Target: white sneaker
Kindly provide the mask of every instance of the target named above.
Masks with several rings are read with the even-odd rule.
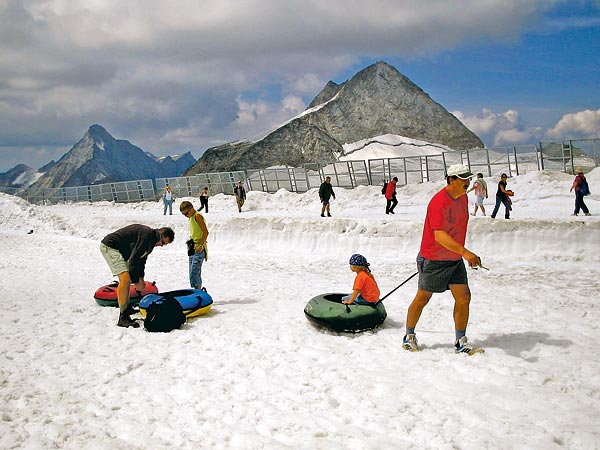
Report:
[[[416,337],[414,333],[406,335],[405,335],[403,339],[403,348],[408,351],[415,352],[419,351],[419,350]]]
[[[468,343],[467,337],[463,335],[459,340],[455,342],[455,353],[465,353],[471,355],[478,353],[483,353],[485,349],[474,347],[472,344]]]

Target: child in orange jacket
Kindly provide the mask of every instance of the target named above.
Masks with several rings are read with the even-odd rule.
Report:
[[[351,257],[349,262],[351,270],[357,274],[353,286],[353,294],[342,297],[342,304],[373,305],[379,301],[380,295],[380,291],[376,282],[369,268],[370,265],[367,261],[365,257],[359,254],[353,254]]]

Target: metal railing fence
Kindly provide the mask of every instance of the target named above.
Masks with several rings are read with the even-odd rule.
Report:
[[[148,179],[144,180],[139,180],[109,183],[95,185],[27,190],[17,194],[32,203],[41,204],[49,203],[76,202],[91,202],[106,201],[124,203],[133,202],[137,202],[155,199],[155,191],[152,180]]]
[[[176,197],[196,197],[204,187],[208,187],[211,195],[219,193],[232,194],[237,181],[243,180],[247,189],[273,193],[282,188],[292,192],[304,192],[320,186],[327,176],[331,177],[333,186],[345,188],[354,188],[361,185],[379,185],[395,176],[400,186],[413,183],[419,183],[444,179],[447,167],[460,162],[469,167],[473,173],[482,172],[486,177],[499,176],[502,172],[512,176],[540,170],[555,170],[571,173],[580,165],[586,172],[600,165],[600,138],[557,142],[541,142],[537,145],[526,145],[444,152],[438,155],[397,157],[365,160],[341,161],[329,164],[308,163],[300,167],[284,167],[200,174],[186,177],[163,178],[110,183],[86,186],[17,191],[11,192],[35,203],[80,202],[110,201],[119,202],[135,202],[160,199],[167,185],[171,188]]]

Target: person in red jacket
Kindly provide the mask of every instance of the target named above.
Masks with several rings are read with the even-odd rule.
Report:
[[[386,208],[386,214],[395,214],[394,209],[398,203],[396,196],[396,186],[398,181],[398,177],[394,177],[388,184],[386,189],[385,196],[387,201]]]

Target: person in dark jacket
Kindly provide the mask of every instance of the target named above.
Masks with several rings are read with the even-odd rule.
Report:
[[[197,212],[202,212],[204,208],[207,214],[208,212],[208,204],[209,192],[208,187],[204,187],[200,194],[200,208]]]
[[[514,195],[513,191],[506,189],[507,185],[507,174],[502,172],[501,176],[501,180],[498,184],[498,189],[496,195],[496,204],[491,216],[494,220],[502,203],[505,207],[505,219],[510,219],[510,211],[512,210],[511,203],[512,203],[509,197]]]
[[[393,177],[393,179],[388,183],[386,188],[385,197],[387,201],[386,208],[386,214],[395,214],[394,209],[398,203],[396,196],[396,186],[398,181],[398,177]]]
[[[330,197],[336,198],[331,183],[331,177],[327,176],[324,182],[320,185],[319,192],[319,196],[320,200],[323,204],[321,212],[321,217],[325,217],[324,213],[327,211],[327,216],[331,218],[330,209]]]
[[[238,181],[237,185],[234,189],[234,193],[235,195],[238,208],[238,212],[241,213],[242,211],[242,206],[244,205],[246,197],[246,192],[242,181]]]
[[[100,249],[113,275],[118,277],[117,299],[120,311],[117,326],[139,328],[139,323],[131,319],[130,315],[132,311],[129,307],[130,291],[130,284],[134,284],[137,290],[142,291],[145,286],[144,275],[146,261],[148,256],[156,246],[164,246],[174,241],[174,231],[168,227],[153,229],[147,226],[138,224],[132,224],[107,235],[101,242]]]

